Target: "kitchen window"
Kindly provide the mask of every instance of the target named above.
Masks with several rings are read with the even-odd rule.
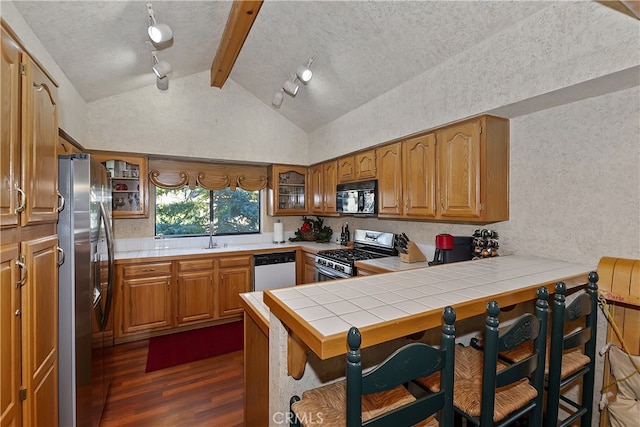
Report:
[[[197,186],[193,189],[185,186],[179,188],[171,189],[156,187],[155,220],[155,236],[187,236],[208,235],[210,223],[213,222],[213,232],[217,235],[252,234],[260,232],[260,221],[261,215],[260,190],[252,191],[236,188],[232,190],[228,187],[218,190],[210,190]]]

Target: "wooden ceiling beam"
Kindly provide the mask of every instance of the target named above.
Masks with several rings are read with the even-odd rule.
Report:
[[[636,18],[640,19],[640,1],[634,0],[621,0],[621,3],[630,11],[634,14]]]
[[[596,2],[629,16],[640,20],[640,1],[636,0],[622,0],[618,1],[604,0],[596,0]]]
[[[226,81],[233,67],[252,26],[262,5],[263,0],[235,0],[232,5],[222,38],[219,45],[211,67],[211,86],[221,88]]]

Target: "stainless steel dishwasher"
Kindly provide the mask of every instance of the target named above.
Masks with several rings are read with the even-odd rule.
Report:
[[[282,252],[260,254],[254,255],[254,282],[253,291],[259,291],[294,286],[296,285],[296,251]]]

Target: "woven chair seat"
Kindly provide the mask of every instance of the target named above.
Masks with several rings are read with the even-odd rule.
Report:
[[[346,427],[346,381],[343,380],[303,392],[301,400],[292,404],[292,409],[298,414],[308,414],[314,417],[312,421],[314,425],[337,427]],[[402,386],[390,390],[362,396],[362,421],[364,422],[377,416],[415,401],[415,397]],[[438,422],[434,417],[415,425],[421,427],[438,427]],[[322,423],[319,422],[317,414],[321,414]],[[302,419],[301,424],[305,425]]]
[[[575,348],[564,351],[562,358],[561,378],[564,378],[576,372],[588,364],[590,361],[589,357],[584,355],[579,349]],[[527,341],[521,345],[510,350],[499,353],[500,357],[512,363],[519,362],[532,354],[533,350],[533,341]],[[547,339],[547,348],[545,360],[545,375],[549,374],[549,363],[550,339]],[[476,342],[478,346],[482,347],[483,343],[482,337],[476,337]]]
[[[483,357],[483,352],[471,347],[456,346],[455,357],[454,388],[454,406],[473,417],[479,417],[481,412]],[[531,386],[527,380],[523,380],[496,390],[494,422],[498,422],[517,409],[521,408],[538,395],[535,388]],[[436,374],[415,380],[420,384],[433,392],[439,391],[440,383],[440,374]],[[509,365],[499,361],[497,368],[499,372]]]

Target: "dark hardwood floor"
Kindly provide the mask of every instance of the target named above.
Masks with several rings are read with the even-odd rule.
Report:
[[[117,345],[114,349],[111,386],[101,424],[102,427],[122,426],[169,426],[173,427],[218,426],[243,426],[243,350],[238,351],[145,374],[148,345],[148,340]]]

